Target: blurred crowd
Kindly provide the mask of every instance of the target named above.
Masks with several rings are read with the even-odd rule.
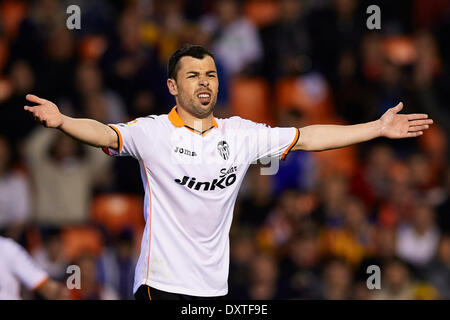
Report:
[[[374,120],[402,100],[405,113],[428,113],[436,122],[421,138],[398,140],[381,139],[342,149],[318,153],[296,152],[288,155],[276,175],[262,175],[258,164],[250,168],[238,199],[230,237],[231,253],[228,297],[234,299],[450,299],[450,173],[448,145],[450,134],[450,0],[379,1],[333,0],[133,0],[112,1],[2,0],[0,7],[0,233],[19,241],[54,279],[65,282],[67,265],[76,264],[82,269],[81,290],[72,290],[72,299],[132,299],[133,276],[143,228],[142,205],[143,192],[137,163],[133,159],[108,157],[98,149],[84,146],[58,132],[40,127],[23,111],[26,93],[33,93],[56,103],[64,114],[95,119],[104,123],[125,122],[144,115],[168,113],[175,102],[166,89],[166,64],[169,57],[181,44],[190,43],[203,45],[215,54],[219,73],[220,89],[215,115],[221,117],[236,115],[278,126],[303,126],[316,123],[352,124]],[[68,30],[66,8],[73,3],[81,7],[81,30]],[[366,8],[374,3],[381,8],[381,30],[368,30]],[[369,290],[366,283],[373,265],[381,269],[381,290]],[[41,298],[29,292],[23,292],[27,299]]]

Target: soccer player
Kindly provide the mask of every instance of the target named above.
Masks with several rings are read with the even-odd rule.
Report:
[[[229,266],[229,232],[232,220],[233,210],[238,191],[249,165],[262,158],[284,159],[289,152],[297,150],[318,151],[338,148],[380,137],[396,138],[418,137],[434,122],[425,114],[399,114],[403,107],[402,103],[388,110],[380,119],[367,123],[352,125],[313,125],[300,128],[274,128],[237,117],[219,119],[212,116],[219,88],[216,65],[213,54],[200,46],[188,45],[177,50],[169,59],[167,87],[176,100],[176,105],[168,114],[143,117],[127,123],[106,125],[90,119],[76,119],[61,114],[54,103],[33,95],[27,95],[26,99],[38,105],[23,107],[39,122],[48,128],[55,128],[84,143],[101,148],[109,155],[132,156],[138,160],[145,194],[144,211],[146,226],[142,239],[140,256],[135,270],[134,291],[136,299],[177,299],[216,298],[225,296],[228,291],[227,282]]]
[[[9,238],[0,237],[0,300],[21,300],[20,289],[21,284],[43,297],[47,299],[66,299],[69,297],[68,290],[59,283],[49,278],[48,274],[35,263],[27,252],[18,244],[13,240]]]

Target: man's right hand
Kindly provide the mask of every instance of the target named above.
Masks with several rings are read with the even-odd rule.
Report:
[[[63,116],[59,111],[58,107],[50,101],[43,99],[29,93],[26,97],[27,101],[33,102],[37,104],[36,106],[25,106],[23,110],[30,112],[35,120],[46,127],[51,128],[58,128],[62,125],[64,120]]]
[[[71,137],[83,143],[96,147],[106,147],[116,149],[120,147],[118,134],[109,126],[92,119],[77,119],[61,114],[57,106],[50,101],[38,97],[34,95],[28,94],[26,99],[37,104],[36,106],[25,106],[24,109],[32,115],[36,121],[49,128],[57,128]]]

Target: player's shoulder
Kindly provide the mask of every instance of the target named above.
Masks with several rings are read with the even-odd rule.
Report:
[[[216,118],[216,120],[220,128],[221,124],[224,128],[229,129],[250,129],[257,128],[261,126],[265,127],[269,127],[267,124],[254,122],[254,121],[242,118],[238,116],[230,116],[232,117],[224,118]]]
[[[13,242],[12,239],[1,236],[0,237],[0,245],[2,246],[6,245],[10,245],[11,242]]]
[[[149,116],[138,117],[129,121],[121,123],[115,124],[116,126],[124,128],[140,128],[151,129],[151,128],[156,126],[164,120],[164,115],[147,115]]]
[[[20,251],[21,247],[18,243],[16,243],[13,239],[0,236],[0,251],[2,251],[4,255],[5,254],[11,254],[17,251]]]
[[[130,125],[140,123],[138,124],[142,124],[155,123],[160,122],[164,120],[165,116],[167,117],[167,115],[146,115],[148,116],[144,116],[136,118],[135,119],[128,122],[126,124]]]

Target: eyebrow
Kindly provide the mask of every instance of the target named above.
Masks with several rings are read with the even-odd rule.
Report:
[[[200,74],[199,72],[195,71],[189,71],[185,73],[188,74],[192,74],[196,75]],[[209,70],[211,71],[207,71],[206,74],[217,73],[217,71],[213,70]]]

